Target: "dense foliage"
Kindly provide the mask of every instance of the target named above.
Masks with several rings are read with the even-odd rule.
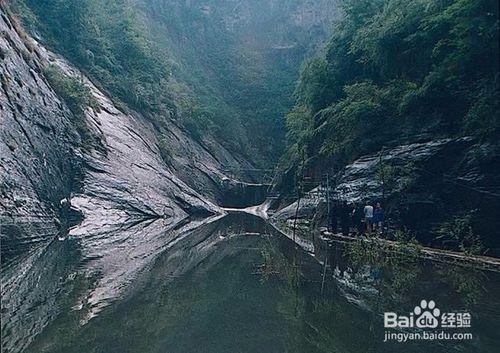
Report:
[[[296,91],[297,100],[295,108],[287,115],[289,149],[284,161],[290,165],[297,165],[301,159],[307,161],[309,166],[316,166],[328,159],[342,164],[362,154],[375,151],[386,145],[438,136],[474,135],[481,139],[493,139],[499,133],[498,0],[343,0],[345,16],[336,28],[325,56],[305,63]]]
[[[166,65],[155,55],[151,44],[144,34],[143,30],[135,20],[132,10],[126,4],[126,0],[105,1],[101,0],[25,0],[16,2],[31,31],[38,31],[49,44],[85,71],[117,99],[136,109],[148,112],[164,113],[172,109],[172,103],[165,88],[169,71]]]
[[[107,91],[114,100],[142,113],[152,121],[161,133],[162,126],[174,119],[186,127],[194,138],[200,139],[208,135],[216,138],[233,153],[240,154],[255,162],[274,163],[283,148],[284,132],[283,117],[293,104],[291,97],[299,66],[304,56],[316,50],[315,45],[325,37],[329,31],[328,20],[332,16],[321,8],[333,3],[337,0],[323,0],[317,4],[305,3],[301,0],[246,2],[237,8],[232,0],[199,1],[169,0],[14,0],[14,7],[31,31],[53,50],[63,55],[87,74],[95,83]],[[293,14],[303,12],[301,6],[318,14],[298,24]]]
[[[67,76],[55,66],[50,66],[44,69],[44,74],[53,89],[65,102],[72,114],[71,119],[72,123],[81,137],[83,147],[88,148],[92,147],[97,148],[102,148],[101,140],[92,133],[87,124],[84,113],[86,108],[99,109],[98,105],[91,93],[89,88],[79,79],[75,77]]]
[[[293,103],[290,99],[299,64],[298,60],[292,65],[281,70],[275,68],[279,60],[262,57],[259,48],[250,48],[246,43],[242,43],[241,34],[237,31],[229,31],[225,22],[234,4],[219,0],[208,15],[197,6],[182,1],[143,1],[142,11],[149,30],[153,36],[155,43],[164,50],[172,63],[172,74],[175,79],[171,87],[179,103],[180,116],[184,124],[195,137],[208,133],[217,137],[229,150],[243,153],[251,160],[260,162],[276,159],[282,146],[284,126],[282,118]]]
[[[315,52],[319,43],[323,42],[329,34],[337,11],[336,0],[325,0],[310,2],[295,0],[236,1],[232,0],[193,1],[175,0],[164,1],[138,0],[144,21],[158,46],[163,48],[172,62],[172,72],[177,84],[172,86],[182,92],[184,83],[192,93],[191,97],[181,96],[182,117],[192,132],[209,130],[234,151],[244,151],[252,161],[259,160],[273,164],[282,152],[285,126],[283,117],[293,105],[292,93],[301,63],[304,57]],[[309,13],[309,17],[301,18],[303,13]]]

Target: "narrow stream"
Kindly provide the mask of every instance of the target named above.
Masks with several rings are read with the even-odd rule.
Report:
[[[18,296],[8,298],[17,303],[18,312],[4,313],[7,322],[2,323],[2,336],[7,343],[3,352],[100,353],[199,352],[227,353],[242,352],[421,352],[498,352],[500,302],[498,296],[500,285],[500,274],[481,272],[471,274],[469,270],[458,267],[427,263],[418,260],[368,264],[353,259],[338,245],[328,250],[321,244],[315,244],[316,254],[308,253],[271,227],[264,219],[246,213],[230,213],[224,217],[197,227],[161,253],[148,266],[144,267],[106,307],[89,319],[87,305],[78,305],[79,298],[99,279],[79,274],[89,260],[82,257],[76,240],[52,243],[44,252],[43,261],[33,261]],[[471,327],[467,331],[473,334],[472,341],[384,342],[383,312],[387,311],[410,312],[423,299],[434,300],[442,311],[469,311],[472,315]],[[324,268],[321,263],[326,258],[331,267]]]

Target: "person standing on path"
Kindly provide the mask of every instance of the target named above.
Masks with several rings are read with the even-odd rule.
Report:
[[[330,216],[329,223],[330,231],[334,234],[338,233],[337,232],[337,220],[339,208],[338,206],[338,202],[337,200],[333,200],[331,203],[330,213],[329,218]]]
[[[363,210],[363,204],[355,204],[354,203],[353,208],[351,215],[353,225],[355,229],[357,235],[360,236],[364,233],[363,221],[364,217]]]
[[[347,236],[349,235],[350,227],[350,210],[347,201],[343,201],[341,208],[341,213],[340,217],[341,221],[341,225],[342,235]]]
[[[365,207],[364,206],[364,211],[365,225],[367,234],[371,234],[373,222],[373,216],[374,210],[373,205],[372,207],[368,201],[367,200]]]
[[[382,233],[383,228],[383,224],[385,216],[384,210],[382,207],[380,202],[377,202],[374,211],[373,216],[373,220],[374,228],[378,233]]]

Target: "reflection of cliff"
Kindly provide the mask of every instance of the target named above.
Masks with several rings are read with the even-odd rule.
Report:
[[[252,236],[245,237],[246,232],[266,232],[263,219],[248,215],[229,215],[221,219],[215,218],[205,222],[193,221],[173,229],[163,220],[150,221],[122,227],[105,226],[93,232],[91,236],[79,236],[63,242],[53,242],[46,247],[32,252],[23,262],[25,270],[21,272],[14,267],[3,270],[2,315],[2,348],[14,352],[20,352],[27,348],[36,336],[46,329],[59,317],[75,317],[71,321],[74,330],[84,330],[87,324],[104,309],[126,296],[137,287],[137,279],[153,266],[153,276],[158,272],[154,268],[161,268],[162,281],[166,283],[200,267],[210,269],[225,259],[245,251],[247,247],[255,247],[263,238]],[[233,248],[224,244],[231,242],[237,236],[242,247]]]
[[[66,309],[61,307],[61,299],[70,295],[81,279],[78,274],[78,261],[81,256],[78,249],[78,245],[74,242],[55,242],[47,247],[37,249],[23,260],[23,271],[2,267],[2,318],[1,322],[2,342],[2,351],[17,353],[23,351],[41,331]]]
[[[20,350],[25,346],[15,344],[18,337],[27,345],[30,339],[22,337],[28,329],[35,335],[57,314],[57,308],[52,312],[44,305],[38,306],[38,301],[50,303],[58,296],[59,281],[75,275],[73,270],[59,267],[60,258],[54,259],[51,254],[60,253],[56,257],[64,256],[65,242],[70,242],[79,250],[72,260],[84,262],[75,271],[81,276],[95,278],[91,288],[81,299],[81,307],[85,307],[87,319],[99,312],[108,302],[121,295],[135,276],[182,231],[200,224],[192,219],[224,213],[213,203],[224,174],[218,170],[221,159],[225,166],[237,163],[227,151],[211,141],[212,152],[192,139],[180,128],[173,124],[164,140],[170,141],[175,162],[168,166],[160,155],[155,129],[140,115],[117,108],[111,99],[70,64],[29,38],[1,5],[0,70],[1,78],[0,99],[1,133],[2,215],[2,346]],[[49,65],[66,77],[84,83],[95,101],[92,107],[85,107],[84,117],[76,117],[47,81],[44,73]],[[81,124],[99,141],[100,148],[85,144],[76,123]],[[197,162],[184,169],[179,167],[189,155],[196,156]],[[45,283],[42,291],[32,290],[40,277]],[[205,193],[200,194],[187,184]],[[32,298],[20,303],[21,298]]]
[[[71,298],[75,297],[74,293],[81,294],[103,292],[102,284],[126,286],[122,294],[113,298],[100,298],[102,302],[78,303],[69,311],[68,306],[74,303],[54,296],[53,314],[26,352],[37,352],[43,349],[53,352],[88,352],[90,347],[111,345],[116,351],[151,352],[149,337],[158,337],[162,347],[174,352],[196,351],[198,340],[191,337],[201,337],[206,342],[204,350],[208,352],[234,351],[239,347],[250,347],[248,351],[253,351],[264,342],[275,352],[281,352],[286,342],[275,338],[283,333],[284,327],[300,334],[287,320],[294,315],[294,300],[300,299],[302,314],[305,307],[307,291],[296,292],[291,283],[280,276],[264,280],[259,271],[263,262],[262,252],[271,248],[287,267],[280,270],[297,273],[292,266],[294,256],[300,258],[301,278],[306,286],[317,286],[319,267],[312,257],[294,251],[293,243],[280,235],[261,218],[239,213],[235,213],[191,229],[186,228],[166,234],[155,239],[146,234],[154,232],[151,228],[136,229],[135,236],[153,241],[157,253],[151,248],[149,253],[130,255],[129,264],[117,264],[111,254],[101,262],[74,256],[67,265],[70,270],[77,268],[96,269],[88,284],[73,291]],[[135,263],[148,265],[132,281],[118,268],[133,269]],[[99,305],[107,307],[91,320],[81,322]],[[18,337],[25,333],[28,343],[38,331],[29,332],[25,326],[19,328]],[[62,251],[49,258],[52,263],[61,262]],[[50,282],[40,281],[40,290],[50,291]],[[116,277],[111,277],[109,272],[98,272],[99,267],[106,271],[113,269],[118,272]],[[52,310],[38,302],[37,313],[41,310]],[[105,260],[113,262],[115,266],[103,266]],[[136,332],[147,339],[137,339]],[[237,340],[233,338],[240,335],[244,338]],[[37,304],[27,303],[26,308]]]
[[[2,335],[17,331],[22,335],[24,322],[21,317],[37,299],[23,303],[16,303],[23,295],[18,291],[25,290],[26,296],[49,297],[54,300],[59,282],[44,275],[46,293],[28,293],[35,277],[40,276],[39,262],[57,266],[59,260],[48,256],[70,242],[80,250],[73,260],[86,263],[78,271],[82,276],[95,278],[90,290],[81,299],[80,306],[86,310],[87,319],[98,313],[108,302],[121,295],[138,272],[181,233],[200,223],[194,219],[224,213],[207,198],[215,198],[224,174],[218,170],[221,159],[225,166],[238,163],[213,140],[211,153],[174,124],[163,141],[170,141],[174,160],[168,166],[161,157],[154,128],[139,114],[125,112],[114,105],[113,101],[66,61],[50,52],[28,37],[2,7],[0,49],[2,54],[0,108],[2,112],[1,150],[2,196],[2,306],[9,314],[2,317]],[[94,107],[85,107],[84,125],[100,142],[100,148],[82,144],[73,114],[48,83],[44,73],[49,64],[66,77],[80,79],[95,100]],[[48,308],[37,306],[35,311],[41,321],[32,332],[40,330],[56,314],[47,313]],[[189,156],[196,156],[198,162],[186,168],[179,168]],[[73,272],[63,268],[60,277],[65,278]],[[6,348],[15,340],[13,336],[3,341]],[[59,243],[56,238],[66,239],[69,226],[69,239]],[[186,183],[203,192],[204,197]],[[49,273],[60,273],[55,269]]]

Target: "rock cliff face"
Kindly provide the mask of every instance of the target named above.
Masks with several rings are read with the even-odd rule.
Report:
[[[470,215],[473,232],[480,237],[489,254],[498,254],[500,249],[497,237],[499,222],[494,212],[500,207],[498,190],[499,184],[495,165],[499,165],[498,154],[498,145],[482,144],[469,138],[443,139],[405,145],[383,151],[377,154],[361,158],[346,168],[339,179],[335,192],[339,197],[350,202],[379,201],[385,203],[386,210],[394,222],[410,229],[423,243],[439,246],[444,244],[436,239],[436,229],[446,222],[452,222],[458,218],[466,219]],[[460,229],[448,229],[446,234],[452,238],[454,232],[459,233]]]
[[[496,235],[500,226],[498,219],[495,214],[500,206],[498,174],[498,145],[482,144],[470,138],[441,139],[398,146],[362,157],[347,166],[331,181],[334,186],[331,192],[332,198],[360,205],[367,201],[374,202],[381,201],[392,224],[399,227],[407,227],[423,242],[430,245],[444,245],[436,240],[436,228],[446,222],[471,215],[471,225],[474,232],[479,235],[489,254],[499,254],[500,244]],[[311,217],[326,194],[315,188],[302,199],[297,210],[297,201],[282,209],[273,216],[278,219],[286,219],[294,217],[298,209],[298,217]]]
[[[2,8],[0,23],[0,66],[1,89],[0,94],[1,144],[0,144],[1,158],[0,170],[2,177],[2,253],[4,261],[11,255],[24,251],[32,245],[52,239],[57,232],[57,216],[59,202],[79,187],[77,180],[80,179],[81,169],[73,145],[79,141],[79,137],[70,121],[70,111],[49,86],[42,74],[43,59],[40,50],[34,46],[14,24]]]
[[[220,169],[229,166],[240,168],[246,165],[244,160],[235,158],[214,140],[195,141],[174,122],[161,133],[172,154],[167,162],[160,155],[157,130],[141,114],[118,108],[107,95],[64,59],[47,50],[29,37],[11,17],[7,9],[0,2],[0,115],[1,123],[0,142],[2,183],[1,187],[2,295],[3,307],[9,312],[3,315],[2,330],[12,331],[24,324],[22,318],[29,306],[18,298],[36,302],[38,294],[22,284],[36,275],[29,271],[47,255],[47,244],[70,242],[84,265],[73,272],[65,272],[64,276],[92,278],[92,282],[76,309],[86,308],[89,319],[111,300],[123,294],[135,275],[153,261],[158,254],[190,229],[224,213],[215,203],[221,192],[222,179],[228,179]],[[85,109],[85,124],[89,131],[99,141],[100,149],[85,144],[74,125],[75,119],[67,105],[54,91],[44,74],[47,66],[55,67],[67,77],[76,77],[88,88],[96,104]],[[42,329],[48,317],[33,329]],[[24,288],[26,296],[17,293]]]
[[[170,150],[170,159],[167,164],[160,156],[156,129],[140,114],[119,110],[108,97],[65,60],[46,50],[35,41],[27,36],[2,7],[1,28],[1,85],[2,137],[2,213],[5,218],[2,249],[11,255],[34,242],[50,238],[60,230],[59,212],[63,207],[63,200],[68,199],[73,209],[83,212],[84,222],[78,229],[83,229],[93,222],[92,217],[113,217],[119,223],[129,220],[134,223],[137,218],[172,218],[174,224],[194,213],[213,214],[220,210],[212,203],[220,196],[221,180],[226,178],[220,167],[250,165],[241,158],[237,159],[215,141],[208,138],[200,142],[194,140],[173,122],[161,135]],[[58,67],[66,76],[80,78],[90,90],[97,104],[95,108],[86,108],[86,126],[101,142],[103,150],[81,145],[81,139],[72,123],[72,113],[61,98],[57,96],[44,76],[44,68],[50,65]],[[103,208],[108,214],[97,214]]]

